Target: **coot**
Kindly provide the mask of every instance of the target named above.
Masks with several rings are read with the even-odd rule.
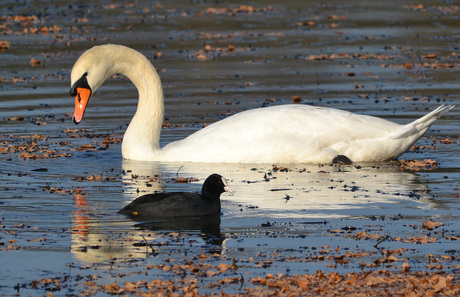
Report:
[[[118,213],[139,217],[170,217],[193,216],[200,216],[220,213],[221,208],[220,201],[220,194],[224,192],[234,193],[229,187],[226,179],[218,174],[211,174],[205,181],[202,187],[201,194],[195,193],[181,192],[146,194],[136,199],[119,211]]]

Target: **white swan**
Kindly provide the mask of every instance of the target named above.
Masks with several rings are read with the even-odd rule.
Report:
[[[108,44],[91,48],[81,55],[73,67],[71,75],[71,95],[75,97],[75,109],[73,120],[77,124],[81,121],[90,96],[111,76],[117,73],[125,75],[134,83],[138,90],[139,98],[137,110],[124,135],[122,146],[122,156],[127,159],[153,161],[229,162],[236,163],[306,163],[331,162],[335,157],[343,155],[355,162],[385,161],[397,158],[412,146],[428,129],[435,120],[454,106],[443,105],[421,118],[406,125],[400,125],[383,119],[334,109],[295,104],[260,108],[242,112],[210,125],[182,140],[171,143],[160,149],[159,142],[164,110],[162,85],[158,74],[148,59],[140,53],[125,46]]]

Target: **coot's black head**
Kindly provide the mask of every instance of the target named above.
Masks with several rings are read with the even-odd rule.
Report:
[[[202,187],[202,195],[207,198],[213,199],[217,199],[219,198],[221,193],[226,192],[233,193],[233,192],[228,185],[227,181],[225,178],[218,174],[211,174],[205,181]]]

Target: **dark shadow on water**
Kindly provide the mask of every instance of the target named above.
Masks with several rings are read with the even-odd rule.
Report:
[[[146,216],[142,216],[130,217],[130,218],[140,223],[135,224],[134,227],[144,230],[150,230],[159,233],[178,232],[193,235],[198,235],[208,244],[220,246],[225,238],[222,236],[220,228],[221,220],[220,215],[206,215],[208,216],[190,217],[160,218],[154,218]]]

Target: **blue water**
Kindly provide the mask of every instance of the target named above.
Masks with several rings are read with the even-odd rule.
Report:
[[[102,284],[142,278],[130,273],[171,259],[189,259],[202,254],[219,253],[223,259],[239,259],[240,271],[254,277],[267,273],[313,273],[320,269],[328,271],[360,271],[359,260],[369,264],[378,257],[377,240],[358,240],[330,231],[350,226],[356,228],[350,235],[365,231],[395,238],[429,236],[438,238],[435,243],[422,244],[385,240],[378,246],[387,249],[405,248],[411,251],[401,256],[416,270],[426,270],[426,255],[453,255],[455,259],[442,265],[447,272],[458,271],[458,247],[450,236],[458,237],[460,170],[459,138],[460,108],[456,108],[437,121],[426,135],[417,142],[420,150],[407,152],[399,159],[436,160],[437,168],[419,171],[401,170],[397,163],[361,164],[357,166],[320,166],[308,164],[279,164],[289,168],[288,172],[274,171],[271,164],[188,164],[122,161],[119,142],[103,145],[104,137],[121,138],[135,110],[137,94],[133,85],[123,77],[110,80],[92,97],[82,123],[77,127],[71,121],[74,99],[69,96],[70,70],[77,57],[93,44],[122,43],[145,53],[159,71],[165,90],[165,121],[176,126],[162,130],[162,145],[189,135],[203,126],[242,110],[277,104],[291,104],[291,96],[300,96],[303,104],[332,107],[385,118],[400,123],[408,123],[444,103],[460,105],[456,56],[459,52],[453,39],[459,31],[457,15],[435,8],[443,3],[429,3],[432,8],[422,13],[393,0],[384,6],[366,3],[366,9],[356,0],[342,6],[312,2],[308,5],[271,1],[273,9],[250,14],[208,14],[206,8],[215,4],[170,2],[162,4],[162,9],[139,2],[124,10],[121,2],[76,5],[71,10],[67,4],[56,2],[46,12],[37,4],[25,0],[24,5],[0,4],[0,15],[11,16],[34,14],[38,16],[35,22],[5,20],[5,33],[0,39],[10,42],[10,48],[0,52],[0,139],[2,148],[23,146],[20,151],[9,151],[0,155],[0,297],[18,292],[22,295],[42,293],[45,286],[32,287],[31,282],[45,278],[61,278],[60,293],[78,293],[84,291],[82,276],[95,275]],[[205,178],[214,171],[226,177],[235,194],[222,196],[222,214],[217,221],[136,222],[115,212],[143,193],[158,191],[199,191]],[[370,256],[334,268],[330,261],[302,263],[323,246],[359,252],[373,252]],[[275,261],[267,270],[259,269],[245,259],[276,259],[275,252],[280,256],[299,258],[294,262]],[[62,29],[55,33],[24,34],[23,29],[57,26]],[[316,60],[308,57],[336,53],[361,54],[357,56]],[[430,220],[445,224],[431,232],[420,226]],[[197,55],[208,43],[214,50],[205,54],[207,61],[198,61]],[[183,184],[172,181],[178,176],[198,178],[197,182]],[[28,153],[38,155],[36,159],[23,159],[24,147],[32,148]],[[153,243],[157,255],[150,255],[150,249],[137,243]],[[30,66],[31,57],[42,61],[39,66]],[[254,7],[267,7],[268,3],[253,1]],[[151,277],[170,278],[171,274],[155,274]],[[304,21],[314,21],[315,26],[300,25]],[[232,52],[224,51],[230,44],[237,48]],[[437,59],[425,58],[429,54],[437,54]],[[399,262],[387,269],[400,269]],[[236,4],[215,3],[230,8]],[[81,149],[90,143],[95,149]],[[334,20],[333,15],[346,17]]]

